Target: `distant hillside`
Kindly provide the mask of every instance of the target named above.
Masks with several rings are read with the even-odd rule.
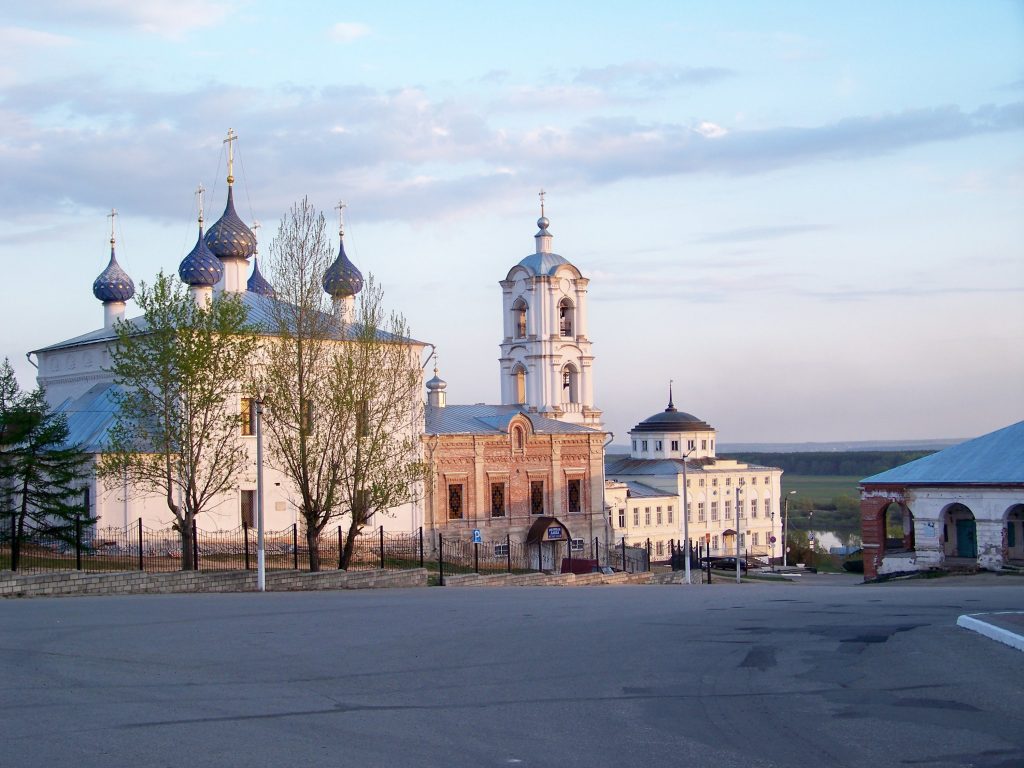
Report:
[[[720,453],[721,457],[736,459],[745,463],[782,468],[786,473],[809,476],[854,476],[861,478],[872,475],[931,454],[934,450],[865,451],[853,450],[847,451],[789,452],[738,452]]]
[[[787,443],[719,443],[718,447],[719,453],[807,453],[879,451],[889,452],[902,451],[923,451],[934,452],[965,441],[966,438],[956,439],[850,441]],[[628,453],[628,448],[623,449]]]

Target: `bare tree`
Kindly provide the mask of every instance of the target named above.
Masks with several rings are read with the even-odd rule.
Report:
[[[250,460],[241,437],[241,416],[238,405],[239,388],[245,384],[257,346],[257,337],[247,321],[247,310],[238,296],[222,293],[201,307],[176,278],[160,273],[151,287],[143,284],[136,299],[143,312],[142,323],[118,322],[111,369],[118,385],[116,422],[110,433],[109,448],[99,463],[99,476],[125,480],[136,489],[163,495],[180,534],[183,571],[193,568],[192,532],[197,515],[207,509],[218,495],[232,488]]]
[[[417,454],[419,429],[417,417],[419,369],[416,354],[400,318],[392,317],[388,328],[382,327],[381,292],[369,279],[352,316],[334,307],[322,284],[334,256],[324,217],[304,198],[285,215],[269,250],[268,266],[277,299],[271,305],[273,325],[254,376],[253,390],[267,405],[266,425],[272,458],[292,482],[298,497],[311,571],[321,570],[319,539],[328,524],[350,516],[341,566],[348,567],[356,537],[374,513],[409,501],[421,472]]]
[[[420,484],[427,477],[427,465],[422,461],[420,441],[423,413],[418,347],[411,344],[407,324],[401,315],[383,311],[381,290],[371,277],[360,294],[349,339],[332,362],[332,391],[337,412],[346,416],[341,434],[341,493],[350,513],[341,562],[347,568],[353,553],[356,537],[375,516],[412,500]]]

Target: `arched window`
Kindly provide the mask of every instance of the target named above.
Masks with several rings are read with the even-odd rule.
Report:
[[[521,364],[517,364],[512,371],[514,383],[515,404],[526,404],[526,370]]]
[[[574,365],[570,363],[562,367],[562,403],[579,403],[579,395],[578,372]]]
[[[559,325],[560,335],[564,337],[572,337],[574,325],[574,307],[572,303],[568,298],[564,298],[559,303]]]
[[[527,304],[520,296],[514,303],[512,307],[514,331],[514,338],[525,338],[527,335]]]
[[[525,446],[525,432],[523,428],[517,425],[513,429],[512,437],[513,439],[513,448],[516,450],[524,450]]]

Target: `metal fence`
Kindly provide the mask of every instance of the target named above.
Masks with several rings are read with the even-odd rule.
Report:
[[[473,573],[520,573],[544,571],[560,572],[566,564],[571,571],[573,561],[589,561],[590,567],[609,567],[617,571],[636,572],[649,571],[651,566],[649,541],[646,547],[628,545],[624,539],[618,542],[603,541],[598,538],[572,545],[564,541],[556,552],[537,542],[530,544],[511,541],[508,536],[503,540],[474,542],[438,535],[436,560],[441,579],[446,575]]]
[[[13,524],[0,527],[0,569],[31,573],[72,570],[170,572],[182,569],[181,537],[176,529],[153,530],[137,520],[126,528],[98,528],[76,525],[57,530],[32,531],[15,538]],[[422,531],[410,534],[388,533],[379,528],[356,537],[348,570],[386,569],[393,570],[425,566]],[[193,530],[194,568],[205,571],[255,569],[257,557],[257,530],[243,525],[233,530],[221,531]],[[265,566],[268,570],[309,570],[309,549],[305,535],[294,525],[283,530],[264,532]],[[346,531],[339,526],[321,534],[318,543],[321,570],[340,568]]]

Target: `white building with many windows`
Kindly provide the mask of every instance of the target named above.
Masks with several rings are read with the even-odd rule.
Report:
[[[741,551],[764,559],[781,556],[781,516],[779,512],[782,469],[751,465],[716,456],[716,429],[695,416],[675,409],[670,391],[668,408],[640,422],[630,431],[631,447],[630,454],[607,454],[605,462],[605,477],[626,485],[626,498],[609,493],[609,513],[616,537],[625,537],[628,545],[643,546],[651,539],[653,559],[657,560],[659,544],[667,554],[670,541],[681,541],[685,535],[682,516],[671,513],[685,508],[690,542],[703,542],[702,550],[713,555],[734,555],[738,541]]]

